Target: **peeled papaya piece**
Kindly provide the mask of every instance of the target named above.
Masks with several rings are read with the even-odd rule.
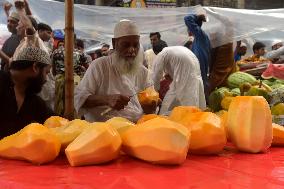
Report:
[[[216,115],[220,117],[221,121],[221,124],[223,128],[224,128],[226,133],[227,141],[230,141],[228,130],[228,112],[224,110],[222,110],[216,113]]]
[[[49,128],[60,127],[68,124],[69,120],[66,119],[59,116],[51,116],[51,117],[47,119],[44,123],[44,127],[45,126]]]
[[[145,114],[147,115],[143,115],[137,122],[137,124],[140,124],[152,119],[159,117],[167,119],[170,119],[166,116],[165,116],[154,114]]]
[[[240,96],[234,98],[229,108],[228,115],[228,128],[229,136],[233,144],[241,151],[253,153],[264,152],[271,146],[272,140],[272,118],[268,103],[263,97],[259,96]]]
[[[135,124],[128,120],[128,119],[121,117],[114,117],[105,122],[107,123],[115,129],[117,130],[120,135],[126,131],[126,130],[135,125]]]
[[[147,89],[143,91],[138,94],[138,97],[140,104],[144,105],[145,103],[145,105],[150,104],[154,101],[157,103],[159,100],[159,93],[152,87],[151,87],[147,88]]]
[[[186,116],[180,121],[178,122],[180,123],[187,127],[191,133],[191,136],[189,148],[189,153],[196,154],[206,155],[207,154],[217,154],[222,151],[227,141],[226,136],[225,128],[224,127],[222,121],[216,114],[209,112],[196,112],[198,113],[193,113]]]
[[[107,123],[93,123],[89,126],[70,144],[69,144],[65,150],[65,153],[71,166],[79,166],[95,164],[99,164],[107,162],[117,158],[119,155],[121,144],[121,139],[119,133]]]
[[[182,125],[163,118],[158,117],[145,122],[140,124],[136,127],[133,127],[126,131],[122,137],[123,143],[123,151],[127,154],[146,161],[159,164],[182,164],[185,160],[187,155],[190,137],[190,132]]]
[[[177,106],[179,107],[175,107],[172,111],[169,118],[173,121],[177,121],[177,123],[180,119],[181,120],[186,116],[192,113],[201,112],[201,111],[198,107],[190,106]]]
[[[76,119],[72,121],[71,121],[66,125],[64,125],[60,127],[50,128],[56,135],[60,140],[61,144],[61,151],[63,151],[64,153],[65,148],[77,137],[78,137],[81,133],[90,123],[84,120]]]
[[[19,160],[26,160],[38,165],[46,163],[54,160],[58,155],[60,151],[60,147],[61,145],[59,140],[54,133],[50,131],[47,127],[37,123],[32,123],[25,127],[21,130],[14,134],[3,138],[0,142],[0,157]]]
[[[284,146],[284,127],[280,125],[273,123],[272,122],[273,132],[273,136],[272,145],[275,146]]]

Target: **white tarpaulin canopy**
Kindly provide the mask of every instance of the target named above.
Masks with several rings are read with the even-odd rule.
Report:
[[[74,10],[75,24],[75,31],[77,35],[83,38],[90,38],[102,42],[110,42],[113,35],[113,29],[115,24],[121,19],[129,19],[135,21],[139,26],[142,36],[142,42],[144,47],[148,47],[150,43],[149,37],[149,33],[158,31],[162,34],[162,39],[166,41],[169,45],[183,45],[188,38],[187,31],[183,17],[190,13],[199,13],[204,11],[201,6],[174,8],[130,8],[108,7],[85,5],[75,5]],[[267,41],[271,41],[284,39],[284,9],[262,10],[249,10],[207,7],[205,8],[209,21],[203,25],[204,30],[209,34],[213,47],[246,38],[249,38]],[[51,25],[53,29],[63,29],[65,24],[64,13],[64,3],[50,0],[29,0],[29,2],[33,15],[40,21]],[[3,12],[1,10],[1,22],[5,20]]]

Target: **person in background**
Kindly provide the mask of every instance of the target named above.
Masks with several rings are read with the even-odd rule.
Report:
[[[282,41],[275,41],[274,43],[273,41],[272,47],[272,51],[267,52],[265,55],[266,58],[270,59],[273,63],[280,64],[284,63],[284,47]]]
[[[151,34],[149,35],[152,48],[145,51],[144,55],[145,59],[145,65],[148,69],[150,72],[151,74],[153,69],[153,64],[156,57],[156,55],[153,50],[153,46],[159,42],[159,41],[163,41],[166,45],[167,43],[165,41],[161,40],[161,34],[158,32],[151,32],[153,33],[149,33]]]
[[[189,35],[188,41],[184,44],[184,48],[185,47],[191,50],[192,49],[192,45],[194,40],[194,37],[193,37],[191,32],[188,32],[188,37]]]
[[[253,46],[254,57],[259,59],[259,58],[264,56],[266,52],[265,49],[266,45],[261,42],[256,42]]]
[[[155,65],[153,74],[153,78],[155,89],[158,90],[160,89],[160,81],[163,76],[163,73],[168,74],[172,80],[169,89],[166,94],[163,101],[160,109],[159,114],[164,115],[169,115],[174,108],[178,106],[195,106],[205,110],[206,104],[204,91],[202,78],[201,75],[199,63],[197,58],[190,50],[185,47],[181,46],[173,46],[171,47],[165,47],[157,56],[154,63]]]
[[[209,66],[211,63],[211,46],[209,38],[207,34],[201,29],[203,22],[206,22],[206,18],[204,14],[200,15],[189,14],[189,15],[184,17],[184,21],[189,33],[194,37],[194,40],[192,44],[192,52],[195,54],[199,61],[202,78],[203,81],[204,91],[207,97],[209,95],[208,92],[208,80]]]
[[[243,58],[241,57],[245,55],[247,51],[247,47],[246,44],[240,41],[237,41],[237,43],[234,53],[234,61],[237,62],[241,60]]]
[[[50,50],[46,45],[43,40],[49,40],[50,36],[42,31],[42,24],[40,30],[40,35],[37,30],[39,29],[37,23],[34,18],[26,14],[23,6],[17,6],[16,4],[17,11],[19,15],[20,19],[20,23],[18,29],[17,28],[18,35],[22,37],[22,39],[20,43],[16,49],[14,55],[13,54],[13,59],[17,59],[18,54],[24,49],[28,47],[34,47],[39,48],[49,54],[50,54]],[[54,95],[55,86],[55,82],[52,73],[48,73],[45,79],[46,81],[42,87],[42,90],[37,95],[43,99],[49,108],[53,110],[54,101],[55,93]],[[49,72],[51,67],[51,66],[49,63],[48,68]]]
[[[6,136],[8,136],[17,132],[27,125],[33,122],[38,122],[43,124],[46,119],[53,115],[53,112],[48,108],[43,100],[37,95],[41,90],[42,87],[46,80],[46,76],[49,71],[51,62],[48,53],[47,53],[39,48],[33,47],[28,47],[21,50],[18,55],[11,64],[9,72],[0,71],[0,139]]]
[[[56,48],[57,49],[60,47],[64,47],[64,31],[59,29],[55,29],[55,31],[54,29],[52,34],[53,42],[53,52]]]
[[[149,106],[141,106],[137,97],[137,93],[144,90],[150,86],[152,86],[152,82],[148,78],[149,71],[142,65],[143,59],[143,52],[140,46],[140,36],[138,28],[136,24],[129,20],[121,20],[115,25],[113,43],[114,50],[111,55],[102,57],[93,61],[83,78],[75,90],[75,99],[74,101],[75,107],[79,115],[84,115],[85,119],[90,122],[99,121],[105,121],[113,117],[123,117],[135,122],[141,117],[143,113],[154,113],[156,109],[157,105],[155,102]]]
[[[160,99],[163,100],[170,87],[170,85],[172,81],[172,79],[170,75],[169,74],[165,74],[163,78],[160,82],[160,86],[159,91],[158,89]],[[153,46],[153,50],[156,55],[158,55],[166,46],[167,48],[167,44],[163,41],[161,40],[159,41],[155,44]],[[155,63],[153,70],[155,70],[155,68],[156,64]]]
[[[109,54],[110,45],[106,44],[103,44],[101,48],[101,52],[102,56],[108,56]]]
[[[2,61],[1,62],[1,70],[4,70],[7,65],[9,62],[10,61],[3,57],[7,57],[11,58],[13,56],[16,49],[20,43],[21,39],[21,38],[17,33],[17,28],[19,21],[19,16],[17,12],[13,12],[8,16],[7,23],[7,27],[9,32],[11,32],[11,36],[5,41],[2,47],[2,55],[4,56],[1,56]]]
[[[44,42],[48,42],[51,38],[52,34],[52,28],[48,25],[44,23],[39,23],[38,26],[38,32],[39,36]]]
[[[209,66],[208,91],[208,95],[216,88],[227,85],[227,79],[230,75],[232,73],[236,70],[236,65],[234,61],[234,56],[233,43],[227,41],[233,41],[233,24],[231,20],[227,17],[208,8],[208,11],[212,17],[214,17],[221,21],[226,27],[222,29],[218,29],[218,30],[212,33],[210,37],[211,43],[217,46],[211,49],[211,63]]]
[[[65,99],[64,95],[65,87],[64,88],[65,82],[65,65],[64,60],[65,54],[65,50],[64,46],[59,46],[58,48],[54,50],[51,56],[52,64],[52,72],[55,78],[55,101],[54,110],[56,114],[60,115],[64,115]],[[74,86],[77,86],[81,79],[84,75],[86,71],[86,67],[88,67],[87,59],[84,53],[81,52],[78,48],[78,47],[77,43],[74,44],[73,57],[74,81]],[[77,41],[76,36],[76,34],[74,34],[74,39],[75,43]]]
[[[97,51],[96,49],[92,58],[94,60],[98,58],[102,57],[101,49],[97,49]]]
[[[275,40],[272,44],[272,48],[271,46],[272,50],[276,50],[282,47],[283,47],[283,42],[278,40],[276,42]]]
[[[52,29],[50,26],[44,23],[39,23],[38,26],[38,34],[41,39],[44,43],[46,47],[47,47],[50,54],[52,53],[53,47]]]
[[[81,39],[77,39],[76,41],[76,45],[78,50],[81,54],[80,55],[80,62],[84,63],[82,64],[85,68],[86,70],[89,66],[89,65],[92,61],[92,57],[85,52],[85,48],[84,41]]]
[[[238,66],[240,70],[242,67],[242,65],[247,64],[252,64],[250,63],[256,64],[267,63],[271,61],[265,57],[266,52],[265,47],[267,46],[261,42],[256,42],[253,46],[253,50],[254,54],[251,56],[241,60],[237,62],[237,66]]]

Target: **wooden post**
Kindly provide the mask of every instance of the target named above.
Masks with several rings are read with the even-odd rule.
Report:
[[[74,5],[73,0],[65,0],[65,55],[64,59],[65,69],[65,109],[64,116],[70,120],[74,120],[74,78],[73,71],[74,73],[73,66],[73,60],[74,40],[74,22],[73,7]]]

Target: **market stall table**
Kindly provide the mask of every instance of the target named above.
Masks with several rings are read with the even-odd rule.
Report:
[[[284,150],[281,148],[270,148],[268,152],[264,154],[252,154],[238,153],[230,149],[217,156],[199,156],[189,155],[185,163],[180,166],[163,166],[155,165],[125,156],[121,156],[121,158],[113,162],[103,165],[79,167],[71,167],[65,157],[60,157],[50,164],[38,166],[33,165],[27,162],[21,161],[0,159],[0,188],[19,189],[71,189],[75,188],[86,189],[92,188],[105,189],[115,188],[116,189],[126,189],[130,188],[141,189],[176,189],[199,188],[208,188],[212,189],[217,188],[228,188],[233,189],[237,188],[256,189],[262,188],[273,189],[284,188]]]

